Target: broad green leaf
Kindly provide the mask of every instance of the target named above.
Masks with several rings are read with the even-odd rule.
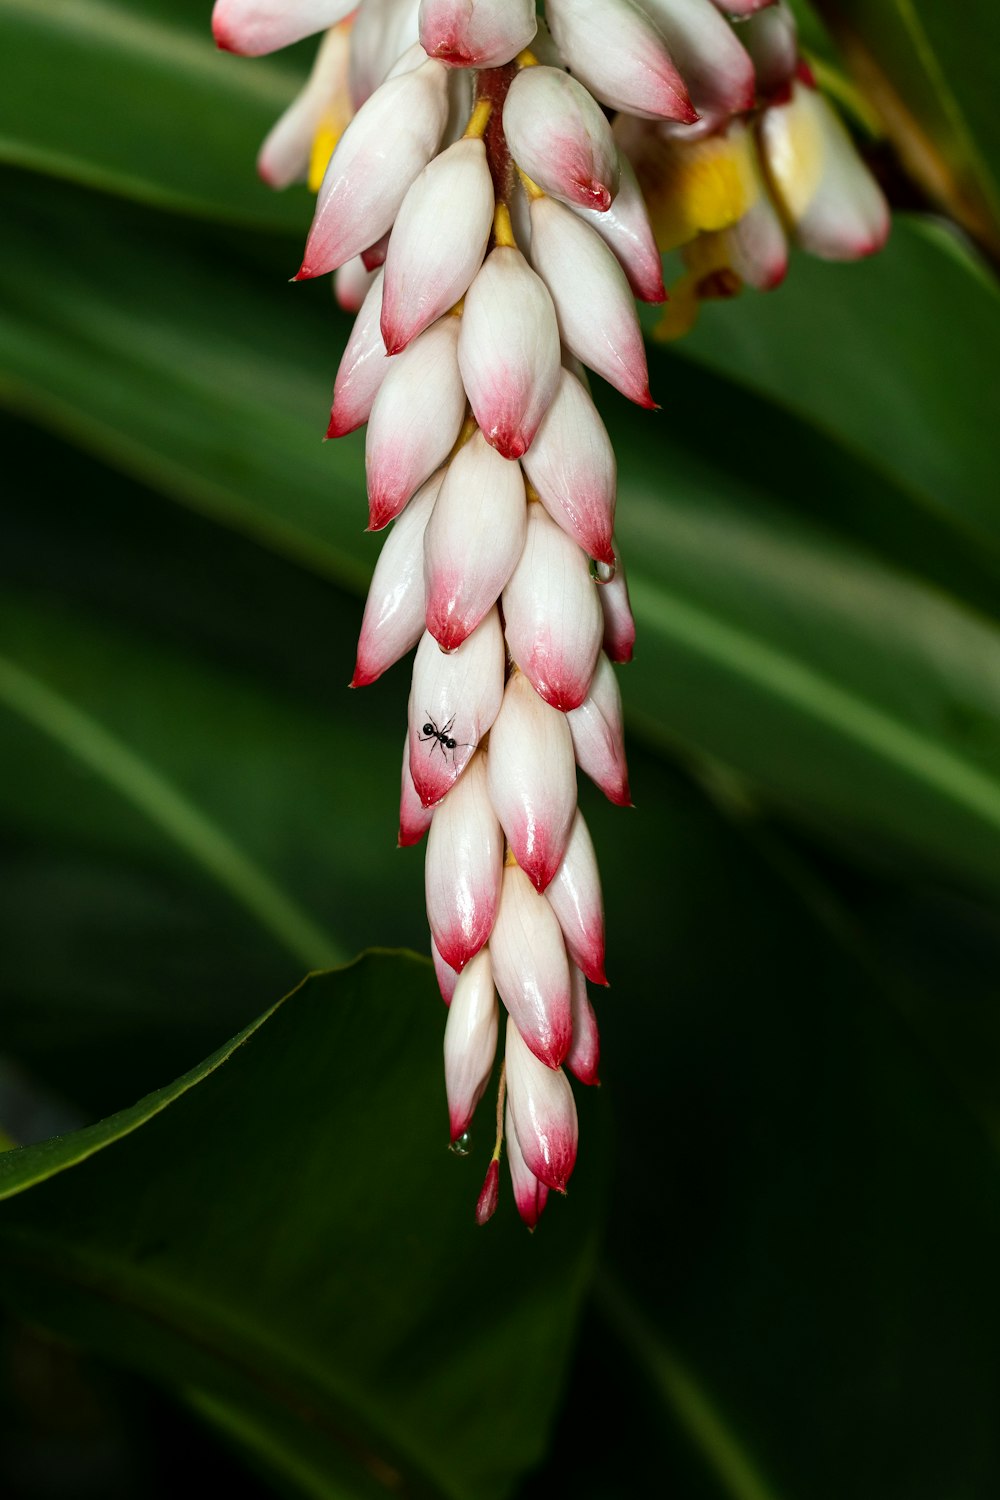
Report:
[[[420,850],[396,849],[396,813],[406,678],[405,664],[365,695],[347,692],[361,610],[357,598],[83,458],[40,432],[4,421],[1,431],[9,481],[2,564],[2,654],[15,665],[17,700],[0,706],[0,981],[4,1015],[0,1044],[90,1113],[104,1113],[188,1063],[331,952],[347,953],[386,938],[386,912],[392,910],[392,940],[425,946]]]
[[[253,164],[259,142],[296,91],[302,69],[282,59],[244,60],[216,52],[210,36],[210,5],[183,0],[167,5],[152,0],[0,0],[0,159],[188,213],[275,228],[297,228],[308,216],[308,198],[298,191],[276,196],[257,179]]]
[[[476,1228],[471,1213],[492,1145],[489,1122],[470,1160],[450,1156],[439,1066],[441,1007],[429,963],[399,955],[370,955],[348,969],[312,980],[179,1081],[87,1131],[0,1156],[0,1244],[3,1300],[63,1335],[169,1383],[285,1483],[308,1496],[372,1496],[396,1489],[432,1496],[499,1498],[541,1454],[592,1255],[596,1137],[567,1202],[552,1205],[545,1237],[526,1235],[508,1198],[488,1232]]]
[[[636,1494],[669,1492],[693,1500],[837,1500],[847,1495],[936,1500],[943,1494],[982,1500],[1000,1483],[993,1411],[1000,1392],[1000,1307],[993,1270],[1000,1247],[998,1008],[966,980],[962,950],[930,966],[927,954],[947,935],[933,890],[914,893],[904,879],[883,886],[880,903],[922,930],[906,963],[882,941],[871,946],[868,912],[880,894],[842,871],[835,882],[809,858],[791,858],[750,818],[727,828],[694,793],[639,764],[634,781],[639,817],[616,820],[615,844],[633,878],[607,887],[609,931],[630,936],[608,953],[613,989],[601,1008],[604,1088],[615,1114],[615,1189],[594,1318],[589,1319],[551,1460],[526,1490],[526,1500],[562,1491],[593,1500],[617,1493],[622,1471]],[[965,904],[965,925],[952,924],[952,944],[974,937],[987,991],[997,966],[998,912]],[[945,1061],[979,1028],[978,1093]],[[937,1023],[928,1031],[900,1023],[922,1004]],[[592,820],[600,847],[612,843],[611,810]],[[580,1445],[580,1432],[612,1431],[613,1442]],[[838,898],[837,882],[853,891],[850,908]],[[978,1105],[992,1093],[992,1117]]]
[[[997,349],[1000,345],[1000,295],[956,253],[950,254],[946,236],[929,231],[921,221],[897,218],[887,248],[862,264],[829,265],[801,254],[795,257],[786,284],[770,294],[746,293],[733,303],[707,304],[694,332],[675,346],[678,352],[734,379],[812,424],[861,459],[872,474],[901,488],[918,505],[939,516],[1000,559],[1000,512],[995,481],[998,446],[994,417],[997,395]],[[801,465],[795,478],[806,497],[817,476]],[[777,452],[773,458],[776,468],[798,457]]]
[[[874,104],[906,167],[935,201],[980,239],[995,256],[1000,250],[1000,135],[996,107],[995,57],[1000,43],[1000,20],[991,0],[969,0],[958,9],[948,0],[887,0],[875,5],[859,0],[813,0],[816,7],[836,37],[868,98]]]

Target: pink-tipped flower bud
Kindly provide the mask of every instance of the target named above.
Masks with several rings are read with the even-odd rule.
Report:
[[[482,738],[496,718],[504,694],[505,646],[498,613],[494,608],[461,646],[446,655],[427,632],[421,639],[416,654],[408,708],[410,772],[418,795],[425,806],[437,804],[457,781]]]
[[[372,406],[366,438],[366,463],[369,503],[369,530],[380,530],[400,513],[407,501],[448,456],[461,430],[466,410],[466,398],[458,362],[459,318],[444,317],[413,341],[404,352],[390,361],[390,366]]]
[[[506,1076],[510,1110],[519,1145],[528,1169],[551,1189],[564,1193],[576,1161],[578,1132],[577,1113],[572,1091],[564,1072],[541,1063],[520,1035],[514,1019],[509,1017],[506,1034]]]
[[[481,1227],[488,1223],[495,1213],[499,1199],[499,1162],[495,1159],[491,1159],[477,1202],[475,1213],[476,1224]]]
[[[844,125],[821,94],[807,83],[795,83],[787,103],[770,105],[761,116],[758,137],[765,170],[778,204],[798,243],[813,255],[832,260],[849,260],[873,254],[884,245],[890,226],[889,208],[877,183],[861,159]]]
[[[561,337],[572,353],[636,403],[649,409],[655,406],[650,395],[645,350],[633,300],[625,274],[611,250],[593,229],[564,205],[546,196],[531,202],[531,260],[548,287],[555,304]]]
[[[444,650],[453,650],[462,643],[496,601],[515,568],[522,553],[527,524],[524,484],[519,464],[502,458],[477,431],[455,456],[449,467],[424,538],[425,574],[427,597],[427,628]]]
[[[361,426],[368,420],[375,397],[390,366],[380,329],[383,277],[380,272],[374,279],[359,312],[339,366],[334,388],[334,396],[327,436],[333,438],[343,436]]]
[[[369,246],[361,252],[360,258],[364,267],[372,272],[383,266],[387,255],[390,231],[386,231],[374,244]]]
[[[384,83],[361,108],[340,139],[323,180],[298,279],[306,279],[331,271],[376,242],[391,227],[412,184],[437,151],[447,117],[447,73],[442,64],[428,60],[421,67]]]
[[[349,74],[351,97],[356,110],[360,107],[398,66],[417,42],[417,18],[420,0],[365,0],[357,9],[352,29]]]
[[[515,1201],[519,1215],[530,1231],[534,1230],[547,1202],[549,1190],[528,1168],[518,1141],[508,1104],[505,1110],[505,1134],[507,1157]]]
[[[538,30],[534,0],[421,0],[419,15],[419,38],[427,54],[457,68],[490,68],[504,65],[529,45]]]
[[[491,733],[488,773],[491,800],[519,866],[539,891],[544,890],[554,876],[564,856],[572,828],[576,804],[576,780],[572,742],[565,716],[542,701],[522,672],[514,670],[508,680],[501,706]]]
[[[559,199],[591,209],[607,211],[618,190],[620,169],[618,153],[609,123],[592,96],[576,79],[557,68],[538,66],[525,69],[512,82],[503,110],[503,128],[510,152],[518,166],[543,190]]]
[[[498,1009],[488,949],[484,948],[468,962],[455,987],[444,1034],[444,1061],[451,1139],[456,1142],[468,1129],[476,1108],[486,1088],[494,1062],[498,1035]]]
[[[575,77],[600,101],[614,108],[645,118],[670,119],[690,123],[698,119],[686,86],[657,27],[629,0],[547,0],[546,14],[556,45]]]
[[[425,600],[423,569],[424,533],[444,477],[443,469],[426,483],[402,513],[385,542],[377,562],[369,589],[361,630],[352,687],[368,686],[416,644],[424,630]]]
[[[258,155],[257,167],[260,177],[271,188],[282,189],[296,181],[305,179],[309,171],[314,140],[321,127],[343,130],[351,116],[348,81],[349,26],[337,26],[327,32],[320,46],[307,83],[269,132]]]
[[[568,370],[562,369],[558,391],[523,461],[523,468],[550,516],[589,556],[612,566],[615,561],[612,539],[616,494],[616,460],[608,434],[591,398],[579,381]]]
[[[432,959],[439,988],[445,1004],[450,1007],[453,999],[459,976],[445,961],[441,956],[431,935],[430,945]]]
[[[625,752],[621,695],[616,674],[607,656],[602,653],[599,657],[589,695],[579,707],[566,715],[577,763],[614,804],[625,807],[632,806]]]
[[[739,278],[741,282],[759,291],[773,290],[783,281],[788,269],[789,252],[785,232],[769,195],[762,185],[760,193],[738,222],[719,232],[717,237],[725,263]],[[699,254],[699,241],[681,250],[685,263],[691,264]]]
[[[774,5],[776,0],[711,0],[718,10],[725,16],[742,19],[749,17],[761,10]]]
[[[641,300],[655,304],[663,302],[666,296],[663,280],[661,256],[654,237],[646,205],[633,168],[623,154],[620,158],[620,182],[618,194],[606,213],[570,205],[578,215],[597,232],[613,252],[623,269],[632,291]]]
[[[498,905],[503,857],[503,838],[489,796],[484,753],[476,753],[460,779],[436,809],[428,839],[425,868],[425,888],[428,919],[438,950],[446,962],[460,974],[470,959],[484,946],[492,930]]]
[[[636,628],[632,611],[624,566],[619,555],[617,567],[614,577],[598,586],[598,595],[604,619],[603,649],[612,662],[623,664],[632,661],[636,634]]]
[[[409,768],[409,736],[404,741],[402,765],[398,839],[397,843],[400,848],[409,847],[418,843],[430,826],[434,813],[433,807],[425,807],[417,794]]]
[[[217,0],[211,17],[214,40],[221,49],[249,56],[260,56],[288,46],[310,35],[333,26],[354,8],[357,0]]]
[[[571,965],[572,1010],[573,1020],[573,1042],[564,1064],[584,1085],[599,1086],[600,1041],[596,1015],[588,997],[585,975],[576,965]]]
[[[334,273],[334,296],[339,307],[344,311],[354,315],[359,312],[372,285],[375,273],[365,267],[360,257],[354,257]]]
[[[748,111],[753,108],[755,97],[755,79],[753,63],[737,36],[709,0],[639,0],[641,8],[655,23],[665,40],[674,61],[687,85],[694,108],[703,119],[714,118],[721,123],[731,115]]]
[[[589,831],[581,813],[577,811],[563,859],[545,894],[557,916],[570,957],[592,983],[606,985],[604,911],[597,861]]]
[[[779,90],[786,89],[794,75],[798,64],[798,36],[795,18],[789,6],[783,1],[769,6],[755,15],[739,28],[739,36],[753,63],[756,75],[758,91],[765,99]]]
[[[504,869],[500,906],[490,945],[494,982],[524,1045],[549,1069],[558,1068],[572,1044],[572,1008],[569,966],[558,922],[546,899],[538,894],[523,871],[512,865]]]
[[[587,557],[578,545],[551,519],[542,505],[530,505],[526,537],[520,559],[502,595],[506,636],[513,658],[545,701],[563,712],[578,707],[587,697],[601,645],[603,622],[597,587],[590,576]]]
[[[494,192],[482,139],[462,138],[426,166],[405,196],[393,229],[386,261],[381,328],[387,350],[394,354],[462,298],[482,263],[493,222]]]
[[[560,340],[554,305],[545,284],[514,246],[497,246],[486,259],[465,297],[458,351],[459,364],[471,407],[485,440],[506,459],[519,459],[531,445],[538,427],[555,394],[560,374]]]

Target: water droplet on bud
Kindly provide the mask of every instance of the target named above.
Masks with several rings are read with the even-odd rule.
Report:
[[[609,564],[591,558],[590,563],[590,575],[599,584],[606,584],[612,581],[616,575],[617,569],[617,563]]]
[[[472,1138],[470,1132],[463,1132],[459,1137],[450,1144],[449,1148],[451,1152],[457,1156],[462,1157],[469,1155],[472,1149]]]

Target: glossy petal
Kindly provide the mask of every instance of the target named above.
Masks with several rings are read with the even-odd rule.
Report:
[[[440,991],[445,1004],[450,1007],[459,976],[442,958],[431,935],[431,954]]]
[[[598,595],[604,619],[603,649],[612,662],[625,664],[632,660],[636,635],[636,628],[631,609],[628,587],[624,567],[619,556],[615,578],[598,586]]]
[[[592,983],[606,985],[604,911],[597,861],[590,835],[581,813],[577,810],[563,860],[545,893],[559,921],[570,957]]]
[[[494,1214],[498,1205],[499,1197],[499,1162],[495,1158],[490,1161],[484,1181],[477,1202],[475,1213],[476,1223],[481,1227],[488,1223]]]
[[[393,359],[372,406],[366,439],[366,464],[369,504],[369,529],[378,531],[398,515],[412,494],[444,462],[453,448],[465,418],[466,398],[457,358],[459,319],[447,316],[428,329],[401,354]]]
[[[499,66],[508,62],[531,43],[537,28],[534,0],[422,0],[419,13],[419,29],[420,41],[429,55],[457,68],[483,68]]]
[[[357,0],[216,0],[212,16],[213,36],[219,48],[249,56],[263,55],[287,46],[317,32],[332,27],[354,8]]]
[[[586,555],[537,503],[529,507],[527,532],[521,557],[502,596],[506,636],[513,658],[546,702],[565,712],[580,705],[588,694],[600,647],[603,627],[598,590],[590,575]]]
[[[362,106],[338,142],[321,187],[298,279],[306,279],[334,269],[376,242],[391,227],[410,188],[438,148],[447,118],[447,73],[442,64],[430,60],[414,70],[387,81]]]
[[[578,1133],[577,1114],[572,1090],[562,1069],[544,1066],[525,1044],[514,1021],[509,1018],[506,1036],[506,1058],[508,1101],[519,1145],[528,1169],[551,1189],[564,1192],[576,1161]]]
[[[425,869],[425,889],[428,917],[435,942],[443,959],[459,973],[488,939],[494,923],[499,897],[504,847],[500,827],[489,797],[484,753],[475,755],[460,779],[436,809],[429,833]]]
[[[365,0],[357,12],[352,31],[349,75],[352,100],[355,108],[359,108],[385,80],[398,61],[418,40],[417,18],[420,0]]]
[[[349,433],[367,421],[376,395],[390,367],[380,329],[383,275],[378,273],[364,299],[339,366],[334,388],[334,396],[327,436],[333,439]]]
[[[519,1144],[508,1104],[505,1113],[505,1135],[508,1164],[516,1206],[520,1216],[529,1229],[533,1231],[546,1204],[549,1190],[528,1168]]]
[[[394,354],[463,297],[482,263],[492,225],[495,197],[482,140],[461,139],[428,164],[407,193],[393,228],[386,263],[381,329],[388,351]]]
[[[633,168],[626,157],[620,155],[619,192],[606,213],[571,205],[574,211],[599,234],[615,255],[622,267],[634,295],[647,302],[657,304],[665,300],[661,257],[655,241],[646,205]]]
[[[506,459],[519,459],[528,448],[554,396],[560,375],[560,340],[554,305],[545,285],[516,248],[501,246],[491,251],[465,297],[458,354],[464,384],[474,413],[485,440]]]
[[[688,88],[695,110],[704,118],[712,116],[722,120],[730,115],[753,109],[755,97],[754,67],[736,32],[726,22],[709,0],[640,0],[641,7],[657,25]]]
[[[849,260],[872,254],[883,246],[890,227],[889,209],[880,188],[862,160],[842,122],[818,91],[804,83],[796,83],[787,104],[774,104],[764,111],[759,127],[759,141],[765,170],[780,208],[800,245],[814,255],[831,260]]]
[[[798,62],[798,38],[795,18],[789,6],[782,0],[760,11],[739,28],[739,37],[750,55],[756,73],[758,92],[765,97],[786,88],[795,74]]]
[[[401,786],[398,839],[397,843],[400,848],[409,847],[419,842],[430,826],[434,811],[433,807],[424,807],[420,800],[413,783],[409,768],[409,738],[407,734],[404,744],[401,779]],[[450,992],[446,998],[450,1000]]]
[[[767,193],[763,192],[738,223],[720,233],[726,262],[743,283],[759,291],[772,290],[782,283],[787,272],[789,255],[787,239],[779,217]]]
[[[576,779],[571,735],[565,716],[542,701],[522,672],[514,671],[508,680],[500,710],[491,733],[488,767],[490,797],[512,850],[523,871],[539,891],[544,890],[558,869],[568,844],[576,807]]]
[[[410,770],[417,793],[425,806],[438,803],[456,782],[482,738],[496,718],[504,694],[505,648],[498,613],[494,608],[462,646],[446,655],[427,632],[421,639],[416,653],[408,709]],[[455,742],[453,749],[440,741],[441,733]],[[424,724],[431,724],[436,732],[425,736]]]
[[[383,266],[387,255],[389,236],[388,230],[380,239],[361,252],[361,260],[364,267],[368,270],[373,271]]]
[[[475,1110],[488,1083],[495,1057],[498,1034],[498,1008],[488,949],[483,948],[465,967],[455,988],[447,1019],[444,1038],[444,1065],[451,1138],[455,1142],[469,1127]]]
[[[547,0],[546,15],[556,45],[575,77],[598,99],[613,108],[646,118],[659,118],[693,122],[697,117],[685,84],[657,27],[629,0]]]
[[[593,402],[578,380],[568,370],[562,370],[558,391],[523,461],[523,469],[551,517],[590,556],[611,565],[615,560],[612,538],[616,493],[616,462],[610,439]]]
[[[571,352],[637,404],[650,408],[655,405],[650,396],[645,351],[630,288],[621,266],[601,237],[566,206],[546,196],[531,204],[531,260],[548,287],[555,304],[561,337]]]
[[[360,257],[355,257],[338,269],[334,275],[334,291],[335,299],[342,310],[355,315],[359,312],[374,281],[375,272],[367,270]]]
[[[775,0],[711,0],[718,10],[724,15],[742,19],[753,15],[757,12],[775,4]]]
[[[320,46],[307,83],[269,132],[258,155],[257,164],[259,175],[271,188],[280,189],[308,176],[316,132],[324,125],[337,137],[346,127],[352,113],[347,75],[350,40],[349,26],[339,25],[328,31]]]
[[[424,630],[425,598],[423,567],[424,533],[444,477],[443,469],[426,483],[405,509],[384,543],[370,585],[361,630],[352,687],[368,686],[416,644]]]
[[[607,118],[583,85],[558,68],[540,66],[524,69],[512,82],[503,110],[504,133],[511,153],[519,167],[545,191],[565,201],[600,211],[607,211],[618,190],[620,169],[617,150]]]
[[[520,465],[503,458],[476,432],[452,459],[424,540],[428,629],[445,651],[460,645],[495,603],[521,557],[526,530],[526,501]]]
[[[579,1081],[588,1086],[599,1086],[600,1039],[596,1015],[588,996],[586,979],[582,971],[575,965],[571,965],[572,1012],[573,1018],[573,1042],[564,1064]]]
[[[559,925],[548,903],[534,889],[524,872],[514,865],[504,869],[499,913],[489,945],[494,981],[522,1041],[548,1070],[558,1068],[572,1044],[572,1011],[569,966]]]
[[[599,658],[589,695],[579,707],[566,715],[577,763],[614,804],[627,807],[632,805],[625,754],[621,695],[616,674],[608,658],[602,653]]]

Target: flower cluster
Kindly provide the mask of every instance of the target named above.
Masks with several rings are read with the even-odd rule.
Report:
[[[531,0],[365,0],[349,18],[354,0],[217,0],[213,25],[220,46],[255,55],[325,30],[311,80],[263,145],[259,170],[276,187],[306,176],[319,191],[298,280],[334,272],[338,301],[358,316],[336,377],[328,436],[365,425],[370,530],[394,524],[376,566],[362,626],[353,685],[369,684],[416,646],[403,759],[399,844],[427,837],[426,896],[436,974],[449,1009],[443,1049],[452,1141],[460,1149],[494,1070],[503,1001],[506,1020],[494,1153],[476,1212],[481,1223],[495,1210],[503,1140],[520,1215],[533,1228],[551,1190],[563,1192],[577,1157],[577,1115],[566,1069],[587,1085],[598,1082],[598,1031],[586,984],[605,985],[604,918],[596,858],[577,800],[577,764],[616,804],[630,805],[619,690],[613,664],[630,660],[635,632],[614,527],[616,468],[612,445],[589,392],[585,366],[642,407],[653,407],[634,299],[664,301],[661,261],[649,215],[670,245],[684,245],[690,284],[681,289],[681,307],[738,283],[772,286],[784,271],[786,229],[819,254],[864,254],[885,236],[883,199],[798,58],[793,23],[784,5],[767,0],[547,0],[544,23]]]

